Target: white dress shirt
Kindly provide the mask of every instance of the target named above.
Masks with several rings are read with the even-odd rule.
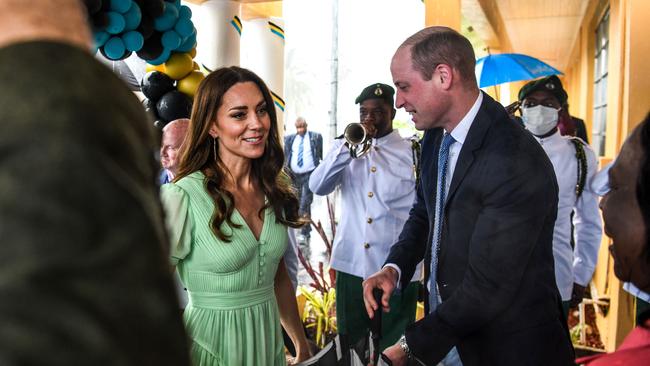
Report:
[[[445,197],[448,197],[449,188],[453,179],[453,175],[458,158],[459,155],[473,122],[477,115],[483,100],[483,93],[479,91],[479,95],[471,108],[458,124],[451,132],[454,142],[450,145],[448,158],[446,179],[445,184]],[[401,275],[401,269],[395,264],[389,263],[386,265],[395,269],[398,273],[398,286],[399,286]],[[430,291],[430,285],[428,282],[427,287]],[[427,245],[432,245],[432,243],[427,243]],[[444,131],[444,133],[448,133],[448,131]]]
[[[340,221],[337,228],[330,265],[336,270],[365,279],[379,270],[386,259],[391,247],[398,239],[413,203],[415,195],[415,183],[412,146],[410,141],[401,137],[396,129],[389,134],[379,139],[373,139],[372,147],[369,153],[361,158],[352,159],[343,139],[334,140],[330,151],[310,176],[309,187],[315,194],[326,195],[334,191],[336,187],[340,187],[342,208]],[[414,282],[419,280],[421,275],[419,268],[413,278]]]
[[[541,139],[536,137],[552,163],[558,183],[559,190],[557,218],[555,224],[553,236],[553,246],[556,280],[557,285],[563,301],[570,300],[574,282],[584,287],[588,285],[592,277],[596,264],[602,233],[602,226],[600,213],[598,207],[598,196],[593,190],[592,181],[597,170],[597,159],[592,149],[587,145],[583,144],[586,157],[588,170],[586,183],[581,196],[577,199],[576,192],[578,162],[575,147],[568,137],[563,136],[558,132],[546,138]],[[571,223],[570,216],[572,211],[576,212],[572,221],[575,228],[574,238],[575,248],[571,248]]]
[[[312,154],[311,146],[311,142],[309,136],[308,130],[302,137],[297,133],[294,139],[291,150],[292,157],[291,160],[291,171],[298,174],[306,173],[312,171],[315,167],[314,158]],[[298,157],[299,145],[302,140],[304,140],[303,151],[303,163],[302,167],[298,166]]]

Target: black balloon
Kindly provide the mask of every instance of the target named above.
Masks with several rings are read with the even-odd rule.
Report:
[[[143,78],[141,85],[141,89],[144,95],[154,103],[160,99],[163,95],[169,92],[174,89],[174,80],[165,74],[161,72],[155,71],[151,71],[146,74]]]
[[[158,128],[158,129],[162,130],[163,128],[166,124],[167,123],[161,120],[156,120],[154,123],[154,127]]]
[[[167,93],[161,97],[156,106],[158,114],[162,120],[169,122],[181,118],[189,118],[191,113],[192,101],[188,96],[176,90],[174,90]]]
[[[145,40],[149,39],[153,34],[154,32],[154,23],[153,18],[145,14],[143,14],[141,20],[141,22],[137,29],[142,35]]]
[[[147,14],[154,19],[162,15],[165,9],[165,2],[162,0],[146,0],[137,3],[140,5],[143,14]]]
[[[145,41],[143,46],[141,50],[137,51],[137,55],[141,58],[147,61],[157,59],[163,51],[163,47],[161,41],[161,32],[155,32]]]
[[[98,12],[102,7],[102,0],[84,0],[84,3],[86,6],[89,14],[94,14]]]
[[[102,29],[109,25],[109,19],[107,13],[105,12],[98,12],[92,16],[91,21],[93,26],[98,29]]]

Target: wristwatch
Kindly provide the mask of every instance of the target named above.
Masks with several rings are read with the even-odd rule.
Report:
[[[411,360],[412,356],[411,350],[410,350],[406,340],[405,335],[402,335],[398,341],[398,343],[401,349],[406,355],[409,360],[410,358]]]

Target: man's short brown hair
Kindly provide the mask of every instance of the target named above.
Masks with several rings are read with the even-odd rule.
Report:
[[[437,65],[442,64],[448,65],[460,73],[464,86],[477,87],[475,72],[475,64],[476,60],[473,48],[469,40],[462,35],[451,28],[439,26],[432,26],[424,29],[416,33],[404,41],[400,48],[411,46],[411,57],[414,68],[420,72],[424,80],[430,80]]]

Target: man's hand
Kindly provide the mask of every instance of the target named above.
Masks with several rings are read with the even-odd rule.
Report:
[[[375,300],[373,294],[373,289],[377,288],[383,290],[383,295],[381,300],[382,306],[387,313],[390,310],[389,305],[389,300],[393,291],[397,284],[398,274],[394,268],[388,267],[383,268],[383,269],[371,276],[363,282],[363,294],[365,306],[369,317],[371,320],[374,316],[374,312],[378,309],[378,305]]]
[[[582,301],[586,287],[580,285],[576,283],[574,283],[571,297],[569,305],[570,307],[574,307],[578,305]]]
[[[399,344],[395,344],[389,347],[385,350],[384,350],[383,354],[391,360],[393,366],[406,366],[408,361],[408,357],[407,356],[402,349]]]

